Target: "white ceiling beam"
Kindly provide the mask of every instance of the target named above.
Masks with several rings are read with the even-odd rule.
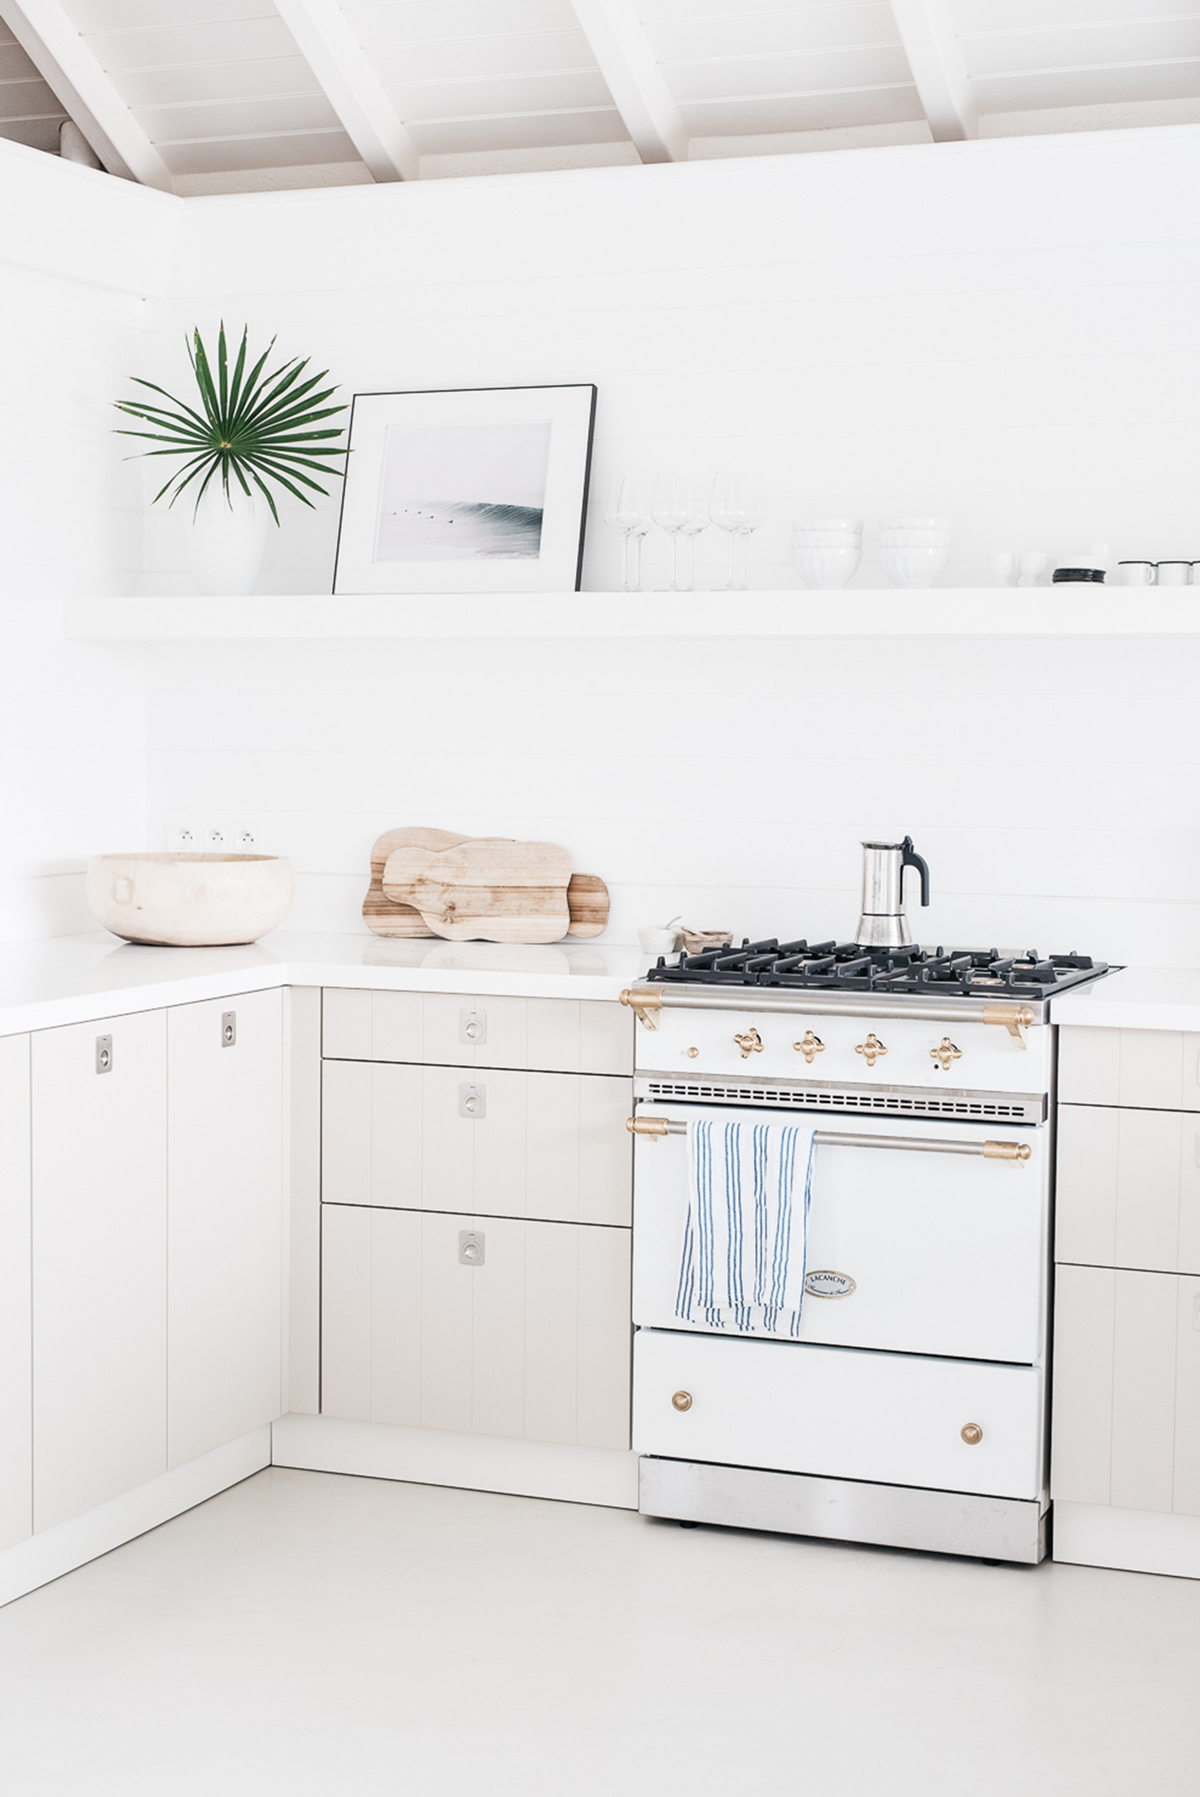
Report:
[[[688,159],[688,134],[634,8],[633,0],[573,0],[574,11],[642,163],[658,163]]]
[[[420,154],[395,110],[336,0],[276,0],[276,6],[356,149],[377,183],[420,178]]]
[[[979,137],[978,112],[946,0],[891,0],[892,10],[925,115],[935,141],[960,141]]]
[[[57,0],[0,0],[0,16],[109,173],[169,192],[174,189],[170,170]]]

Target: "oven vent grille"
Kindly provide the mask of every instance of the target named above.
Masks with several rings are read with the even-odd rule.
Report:
[[[644,1093],[652,1100],[747,1106],[761,1105],[792,1109],[991,1120],[1001,1120],[1011,1123],[1041,1123],[1043,1116],[1042,1099],[995,1095],[939,1094],[914,1091],[843,1089],[831,1087],[802,1089],[761,1085],[725,1085],[718,1082],[646,1079]]]

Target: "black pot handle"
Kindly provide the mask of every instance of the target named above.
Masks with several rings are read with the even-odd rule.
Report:
[[[921,856],[915,853],[911,837],[906,835],[902,844],[901,878],[905,868],[912,867],[919,871],[921,886],[921,905],[928,908],[930,901],[929,869],[926,862]]]

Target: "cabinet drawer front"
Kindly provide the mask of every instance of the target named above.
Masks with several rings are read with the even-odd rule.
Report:
[[[1059,1032],[1058,1096],[1061,1102],[1200,1112],[1200,1035],[1150,1030],[1113,1030],[1061,1025]]]
[[[1042,1375],[1039,1369],[641,1330],[634,1348],[634,1448],[645,1454],[1027,1499],[1039,1496],[1042,1425]],[[982,1429],[982,1440],[968,1446],[960,1431],[971,1423]],[[690,1395],[690,1406],[680,1411],[672,1400],[681,1391]]]
[[[1052,1494],[1062,1500],[1140,1510],[1200,1516],[1200,1279],[1170,1274],[1064,1265],[1058,1271],[1056,1293],[1052,1476]]]
[[[629,1442],[629,1232],[452,1214],[325,1208],[323,1236],[323,1414],[360,1420],[623,1449]],[[483,1260],[471,1266],[460,1258],[460,1234],[465,1228],[483,1240]]]
[[[323,1053],[328,1058],[621,1075],[633,1072],[633,1015],[615,1002],[363,991],[327,987],[323,995]]]
[[[1200,1118],[1186,1112],[1063,1104],[1058,1115],[1056,1257],[1062,1262],[1200,1273]]]
[[[631,1221],[632,1143],[625,1126],[632,1099],[630,1081],[594,1076],[326,1061],[323,1067],[323,1196],[326,1202],[449,1211],[625,1226]]]

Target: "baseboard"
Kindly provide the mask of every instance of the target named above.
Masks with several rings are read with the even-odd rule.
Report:
[[[175,1517],[271,1464],[270,1425],[264,1426],[59,1525],[30,1537],[0,1554],[0,1605],[6,1604],[75,1569]]]
[[[1200,1517],[1143,1511],[1056,1500],[1053,1507],[1053,1559],[1083,1565],[1200,1579]]]
[[[636,1510],[638,1501],[637,1456],[633,1452],[456,1433],[290,1413],[272,1426],[272,1464],[289,1467],[562,1500]]]

